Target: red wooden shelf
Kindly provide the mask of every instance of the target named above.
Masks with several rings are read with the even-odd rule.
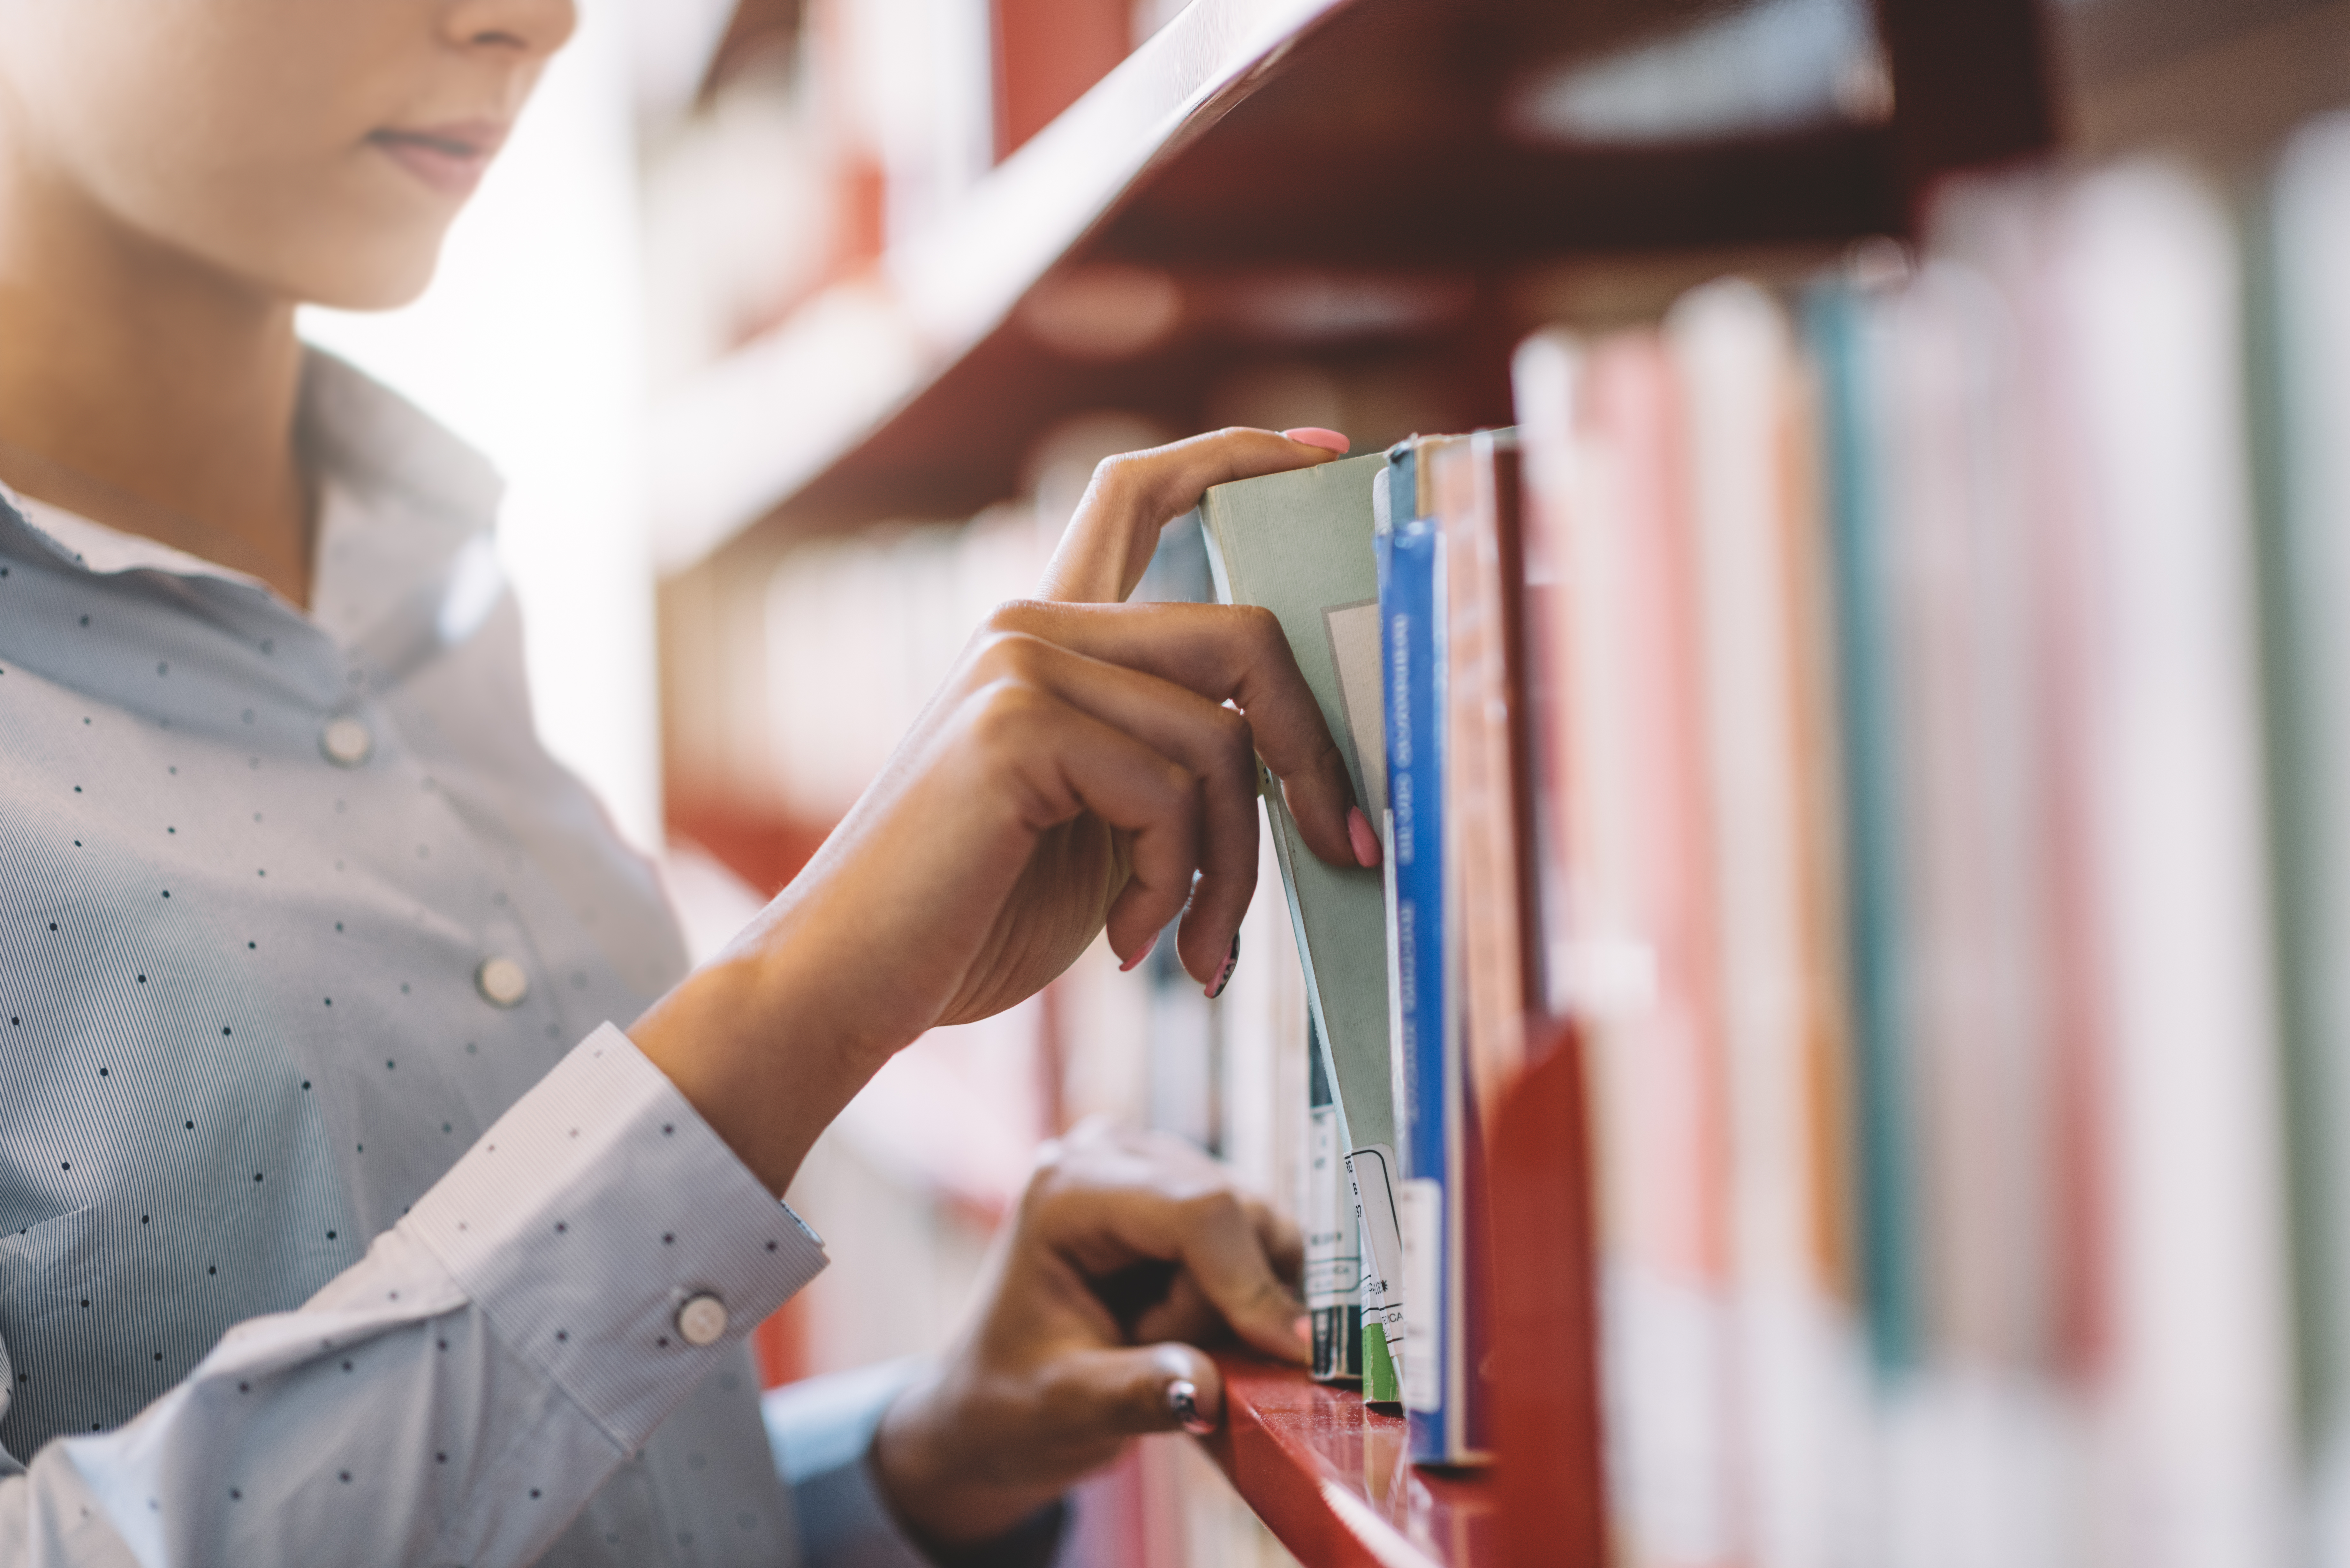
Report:
[[[2039,0],[1876,0],[1893,88],[1889,110],[1650,140],[1532,131],[1509,111],[1547,71],[1616,57],[1706,18],[1765,10],[1756,0],[1198,0],[969,192],[957,211],[664,400],[654,422],[655,548],[666,574],[684,571],[747,530],[768,550],[785,538],[897,519],[962,517],[1020,492],[1022,462],[1038,434],[1074,412],[1124,409],[1191,429],[1211,419],[1211,391],[1241,368],[1309,358],[1346,379],[1382,369],[1406,377],[1420,400],[1352,431],[1368,451],[1412,430],[1508,423],[1508,352],[1529,324],[1511,303],[1527,268],[1568,257],[1699,247],[1828,244],[1904,228],[1919,192],[1945,171],[2042,150],[2052,139],[2039,54]],[[1155,275],[1178,301],[1164,332],[1088,349],[1038,327],[1086,283],[1135,266]],[[1386,300],[1351,324],[1312,301]],[[2117,10],[2187,0],[2106,0]]]
[[[1301,1371],[1235,1355],[1217,1357],[1225,1383],[1226,1423],[1202,1443],[1255,1513],[1307,1568],[1467,1568],[1501,1562],[1500,1513],[1495,1482],[1484,1473],[1421,1470],[1409,1462],[1403,1417],[1366,1408],[1357,1389],[1315,1384]]]

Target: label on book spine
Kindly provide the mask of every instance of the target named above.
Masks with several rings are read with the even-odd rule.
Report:
[[[1343,1158],[1338,1113],[1335,1105],[1324,1104],[1311,1108],[1308,1128],[1307,1199],[1304,1291],[1307,1308],[1317,1311],[1358,1305],[1364,1270],[1351,1190],[1341,1183]]]
[[[1406,1323],[1401,1382],[1403,1403],[1409,1411],[1437,1413],[1443,1407],[1442,1351],[1440,1320],[1443,1308],[1442,1275],[1444,1190],[1439,1180],[1413,1178],[1401,1183],[1401,1243],[1405,1295],[1419,1304]]]
[[[1395,1193],[1395,1159],[1391,1147],[1377,1144],[1352,1150],[1346,1164],[1364,1248],[1363,1303],[1365,1322],[1366,1399],[1395,1401],[1400,1395],[1391,1376],[1381,1391],[1374,1392],[1373,1378],[1375,1361],[1400,1372],[1404,1350],[1405,1302],[1401,1276],[1401,1244]]]

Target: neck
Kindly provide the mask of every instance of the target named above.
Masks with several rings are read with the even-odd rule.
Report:
[[[259,577],[296,605],[307,605],[312,508],[295,440],[302,359],[290,301],[130,231],[83,196],[0,161],[0,476],[27,493]]]

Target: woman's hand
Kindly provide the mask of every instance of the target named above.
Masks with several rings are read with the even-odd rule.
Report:
[[[1233,1338],[1277,1358],[1305,1360],[1296,1294],[1302,1247],[1294,1226],[1232,1186],[1229,1171],[1179,1139],[1088,1123],[1045,1149],[1013,1221],[999,1237],[983,1280],[980,1309],[952,1352],[899,1397],[883,1420],[872,1454],[886,1493],[901,1519],[931,1547],[951,1548],[995,1537],[1114,1458],[1132,1436],[1173,1429],[1180,1421],[1169,1390],[1179,1380],[1192,1384],[1201,1417],[1218,1418],[1223,1397],[1215,1364],[1194,1345]]]
[[[1211,991],[1222,984],[1256,876],[1255,757],[1275,773],[1307,845],[1329,862],[1353,865],[1348,774],[1274,619],[1263,610],[1213,606],[1058,602],[1121,599],[1139,577],[1160,528],[1214,483],[1329,461],[1328,446],[1256,431],[1228,431],[1104,462],[1046,576],[1049,598],[1007,604],[993,615],[879,778],[802,873],[721,956],[661,1000],[629,1033],[753,1169],[781,1192],[818,1133],[889,1056],[931,1026],[983,1017],[1019,1002],[1065,969],[1106,925],[1111,948],[1132,964],[1180,912],[1179,953],[1185,969]]]

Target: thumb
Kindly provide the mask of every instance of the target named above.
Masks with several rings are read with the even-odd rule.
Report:
[[[1065,1355],[1055,1367],[1051,1402],[1079,1422],[1127,1437],[1180,1429],[1185,1416],[1173,1397],[1180,1385],[1189,1384],[1196,1419],[1211,1427],[1222,1423],[1222,1385],[1212,1359],[1191,1345],[1171,1342],[1136,1348],[1089,1350]]]

